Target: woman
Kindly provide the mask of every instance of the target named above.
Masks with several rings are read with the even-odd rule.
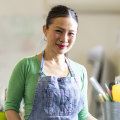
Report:
[[[11,76],[8,88],[7,98],[5,106],[6,115],[8,120],[21,120],[21,119],[18,113],[20,104],[22,98],[24,98],[25,104],[25,120],[78,120],[78,116],[80,120],[95,120],[95,118],[90,115],[88,111],[87,100],[87,75],[86,70],[83,66],[68,59],[65,55],[72,47],[75,41],[77,32],[78,25],[78,21],[76,13],[71,9],[65,6],[59,5],[52,8],[47,17],[46,23],[43,27],[43,31],[45,36],[47,40],[47,45],[44,51],[41,53],[29,58],[25,58],[20,61],[15,67]]]

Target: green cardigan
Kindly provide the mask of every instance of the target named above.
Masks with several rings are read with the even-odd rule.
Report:
[[[36,55],[28,58],[25,58],[19,61],[15,67],[10,78],[9,84],[8,87],[7,98],[5,104],[5,111],[8,110],[14,110],[18,112],[19,112],[20,105],[22,98],[24,98],[25,108],[24,106],[25,112],[25,117],[24,115],[25,120],[27,120],[28,116],[29,116],[32,109],[32,108],[34,97],[35,92],[39,76],[40,68],[40,64],[41,64],[37,56]],[[81,111],[78,116],[79,116],[79,120],[86,120],[86,119],[89,115],[88,109],[87,98],[87,73],[85,68],[81,65],[70,60],[71,64],[72,67],[74,71],[80,75],[81,79],[81,90],[82,94],[84,97],[84,102],[85,106],[84,107]]]

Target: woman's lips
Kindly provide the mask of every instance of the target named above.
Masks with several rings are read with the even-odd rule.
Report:
[[[66,48],[68,46],[66,45],[61,45],[57,44],[58,47],[62,49]]]

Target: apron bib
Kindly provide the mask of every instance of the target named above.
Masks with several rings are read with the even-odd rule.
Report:
[[[78,114],[84,106],[84,104],[82,96],[80,90],[80,80],[81,82],[80,77],[78,80],[74,73],[67,58],[65,58],[67,64],[71,73],[72,77],[62,77],[58,78],[54,76],[43,76],[44,57],[44,53],[43,52],[42,57],[39,80],[37,85],[35,94],[34,101],[31,113],[29,117],[28,116],[28,120],[78,120]]]

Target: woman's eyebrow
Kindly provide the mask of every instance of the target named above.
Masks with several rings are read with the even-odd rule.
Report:
[[[58,26],[54,27],[62,30],[64,30],[64,28]]]
[[[64,28],[57,26],[55,28],[61,29],[62,30],[66,30]],[[74,30],[68,30],[71,32],[77,32]]]

